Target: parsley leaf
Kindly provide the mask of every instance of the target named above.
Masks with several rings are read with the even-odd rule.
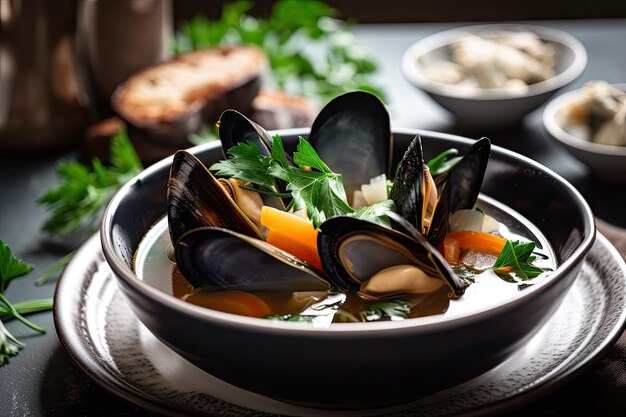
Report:
[[[51,213],[42,228],[51,234],[65,235],[82,227],[89,232],[96,230],[99,224],[101,211],[119,187],[141,171],[143,167],[128,137],[124,131],[119,131],[113,138],[111,144],[111,167],[105,167],[98,158],[93,158],[91,170],[85,166],[75,161],[62,162],[57,168],[57,174],[62,180],[61,184],[53,188],[38,198],[37,203],[48,207]]]
[[[389,211],[396,211],[395,202],[390,199],[380,201],[369,206],[364,206],[355,212],[354,216],[360,219],[372,222],[388,228],[392,228],[389,219],[385,214]]]
[[[529,242],[523,243],[519,241],[513,241],[507,240],[503,249],[495,263],[491,268],[497,271],[501,268],[510,267],[512,268],[511,272],[515,272],[518,277],[523,280],[527,280],[535,277],[544,272],[541,268],[533,266],[532,263],[535,259],[535,257],[531,255],[535,247],[535,242]]]
[[[393,321],[397,321],[407,319],[411,309],[409,304],[400,300],[390,300],[386,301],[381,301],[372,303],[364,310],[360,313],[361,321],[375,321],[387,316]]]
[[[261,154],[258,145],[250,141],[239,143],[228,150],[228,154],[232,157],[212,165],[209,169],[216,172],[216,176],[229,177],[234,177],[263,187],[272,191],[276,191],[273,181],[273,178],[267,175],[267,171],[271,162],[271,158]]]
[[[0,239],[0,293],[4,292],[8,286],[9,282],[13,279],[28,273],[33,270],[33,265],[27,263],[15,257],[7,244]]]
[[[286,182],[286,191],[291,194],[292,200],[289,207],[296,211],[306,206],[308,216],[316,229],[328,218],[341,215],[355,215],[360,218],[389,227],[389,221],[384,213],[390,210],[395,210],[395,205],[392,200],[385,200],[355,211],[348,203],[341,175],[333,172],[321,159],[310,143],[301,137],[296,151],[293,156],[295,167],[290,165],[280,135],[274,135],[270,157],[261,155],[258,146],[251,142],[241,143],[228,150],[229,158],[212,165],[210,168],[217,176],[232,177],[251,182],[269,189],[275,192],[274,178]]]
[[[1,319],[16,319],[37,332],[44,333],[45,330],[24,318],[22,314],[48,310],[52,309],[52,300],[35,300],[14,305],[10,303],[3,293],[6,289],[11,280],[26,274],[33,270],[33,266],[15,257],[9,247],[0,239],[0,366],[8,363],[9,357],[17,354],[24,345],[8,331],[2,322]]]

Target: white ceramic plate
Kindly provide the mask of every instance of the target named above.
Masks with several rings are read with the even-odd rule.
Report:
[[[297,406],[252,393],[230,385],[195,367],[156,339],[137,319],[127,305],[101,252],[99,238],[97,234],[82,246],[66,269],[58,284],[55,300],[55,325],[61,341],[71,357],[85,373],[108,390],[142,407],[168,415],[252,416],[274,413],[301,416],[325,415],[350,416],[376,415],[421,416],[469,415],[481,412],[491,412],[514,406],[546,394],[578,374],[616,342],[626,324],[626,266],[617,250],[600,234],[581,269],[580,275],[557,312],[529,343],[496,368],[472,380],[421,400],[395,407],[375,410],[343,411],[322,410]]]

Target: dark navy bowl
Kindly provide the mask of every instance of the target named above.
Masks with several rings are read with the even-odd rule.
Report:
[[[143,236],[166,212],[166,184],[172,158],[165,159],[147,169],[124,186],[111,201],[105,213],[101,229],[102,249],[132,310],[151,332],[168,346],[194,364],[224,381],[254,392],[289,402],[326,408],[372,408],[410,401],[466,381],[496,366],[527,341],[555,311],[576,278],[585,256],[593,244],[595,231],[592,213],[582,197],[570,184],[541,164],[494,145],[481,191],[515,210],[539,228],[551,243],[560,265],[547,279],[522,291],[511,300],[459,317],[424,317],[397,322],[349,323],[323,329],[234,315],[192,305],[154,288],[137,278],[132,268],[133,257]],[[420,131],[427,159],[452,146],[465,153],[474,141],[451,135]],[[190,150],[206,163],[214,162],[223,157],[219,142],[194,148]],[[398,160],[418,130],[394,130],[395,156]],[[308,130],[291,130],[279,132],[289,146],[294,146],[298,135],[306,135]]]

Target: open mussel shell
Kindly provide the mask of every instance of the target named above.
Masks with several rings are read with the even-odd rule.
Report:
[[[220,140],[222,145],[223,152],[225,156],[230,148],[240,143],[250,141],[256,144],[263,155],[270,155],[272,144],[272,137],[266,130],[237,111],[230,109],[222,113],[218,122]]]
[[[491,144],[489,138],[481,138],[473,144],[471,149],[443,178],[438,180],[440,190],[437,204],[434,209],[433,217],[428,231],[427,238],[434,246],[442,242],[448,230],[450,216],[459,210],[473,208],[476,202],[481,189],[490,153]]]
[[[421,139],[417,134],[410,144],[401,161],[388,196],[395,202],[398,213],[423,233],[424,229],[423,188],[425,185],[423,153]]]
[[[263,128],[242,114],[234,110],[230,109],[223,112],[218,123],[220,139],[224,156],[227,157],[228,150],[239,143],[252,142],[258,146],[261,154],[268,156],[271,154],[273,140],[271,135]],[[285,208],[289,203],[289,198],[271,198],[265,197],[266,204],[272,206],[279,208]],[[281,193],[286,193],[286,183],[275,178],[274,183],[277,190]],[[287,160],[292,162],[290,156],[286,155]]]
[[[210,227],[203,227],[186,232],[178,241],[175,247],[175,254],[178,267],[187,280],[196,288],[211,289],[238,289],[250,291],[280,290],[289,291],[296,289],[300,291],[326,291],[331,287],[318,272],[295,257],[261,240],[225,229]]]
[[[408,282],[399,274],[386,274],[385,292],[371,291],[368,286],[368,281],[379,277],[381,272],[393,267],[406,266],[421,270],[426,277],[415,278],[421,281],[440,281],[436,289],[446,285],[450,288],[449,297],[458,297],[463,293],[464,287],[452,270],[435,248],[418,232],[414,237],[376,224],[348,216],[338,216],[325,221],[321,226],[318,236],[318,249],[324,270],[329,280],[341,290],[348,292],[356,292],[363,298],[372,300],[390,298],[414,293],[421,284],[414,282]]]
[[[427,237],[431,244],[438,245],[443,239],[448,230],[448,221],[451,214],[460,209],[470,209],[474,206],[481,188],[488,161],[491,143],[486,137],[476,141],[469,152],[448,172],[433,179],[424,162],[420,136],[416,135],[402,159],[390,193],[390,198],[395,202],[398,213],[418,230]]]
[[[220,227],[226,228],[249,236],[260,237],[261,233],[254,223],[245,215],[218,181],[209,171],[203,163],[187,151],[178,151],[175,155],[171,166],[167,192],[167,212],[169,229],[171,241],[175,244],[183,234],[190,230],[205,226]]]
[[[342,174],[343,182],[348,198],[352,199],[353,191],[360,188],[361,184],[368,183],[370,179],[384,173],[390,178],[393,139],[390,129],[389,115],[382,102],[375,96],[366,92],[358,91],[344,94],[337,97],[328,103],[321,111],[313,123],[309,137],[309,141],[324,162],[335,172]]]

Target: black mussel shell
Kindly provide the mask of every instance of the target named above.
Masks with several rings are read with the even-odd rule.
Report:
[[[481,189],[489,157],[491,145],[490,140],[484,137],[475,142],[470,150],[446,175],[441,184],[440,194],[438,200],[427,236],[428,240],[435,246],[442,242],[448,230],[449,217],[458,210],[473,208],[475,204]]]
[[[239,208],[202,162],[187,151],[178,151],[175,155],[171,166],[167,192],[167,212],[169,229],[171,241],[175,244],[183,234],[190,230],[205,226],[222,227],[250,236],[257,237],[261,234],[256,227]]]
[[[397,208],[397,212],[419,230],[423,231],[423,217],[422,190],[424,179],[424,165],[421,138],[417,134],[410,144],[401,161],[388,197],[395,202]]]
[[[219,135],[225,157],[229,149],[239,143],[250,141],[258,145],[262,154],[267,155],[271,154],[272,141],[272,137],[266,130],[237,111],[229,109],[223,112],[218,122],[219,131]]]
[[[189,231],[181,237],[175,247],[175,254],[178,267],[187,280],[196,288],[209,289],[238,289],[251,291],[280,290],[291,291],[295,289],[303,291],[316,290],[324,291],[329,289],[329,285],[315,270],[291,255],[261,240],[237,233],[226,229],[210,227],[204,227]]]
[[[271,135],[263,128],[240,113],[230,109],[223,112],[218,123],[220,139],[224,156],[227,157],[228,150],[234,146],[240,143],[249,141],[255,143],[259,148],[261,154],[268,156],[271,154],[273,140]],[[265,198],[266,204],[277,207],[286,207],[289,203],[290,198],[285,198],[275,199]],[[275,178],[274,183],[278,191],[282,193],[286,193],[286,183]],[[287,161],[292,162],[291,156],[286,154]],[[279,202],[273,201],[278,199]]]
[[[353,191],[357,189],[364,183],[368,183],[370,179],[383,173],[390,177],[393,139],[390,129],[389,115],[383,103],[375,95],[361,91],[357,91],[340,95],[328,103],[321,111],[313,123],[309,137],[309,141],[324,162],[335,172],[342,174],[347,196],[351,201]]]

